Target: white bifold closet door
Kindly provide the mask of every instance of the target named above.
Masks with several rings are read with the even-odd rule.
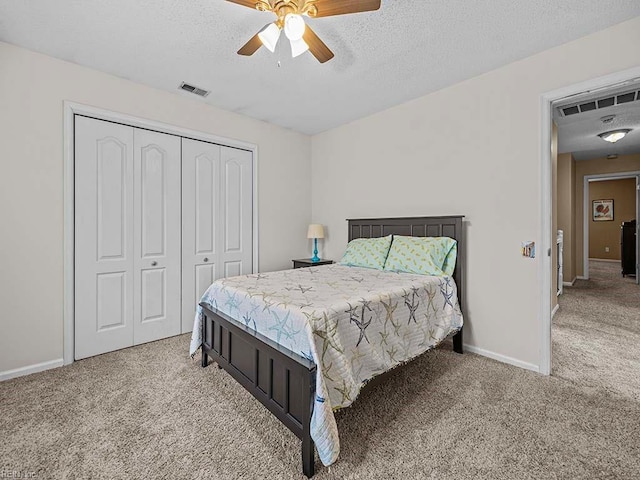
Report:
[[[181,167],[181,137],[140,129],[134,129],[134,262],[133,266],[134,288],[134,345],[180,334],[180,312],[181,290],[180,267],[181,235],[181,187],[180,183]]]
[[[174,136],[78,116],[75,121],[75,358],[79,359],[180,333],[180,243],[181,221],[180,196],[181,138]]]
[[[182,172],[182,285],[183,289],[182,306],[182,333],[192,331],[196,305],[210,284],[218,278],[251,273],[253,266],[253,165],[252,152],[190,139],[183,139]]]

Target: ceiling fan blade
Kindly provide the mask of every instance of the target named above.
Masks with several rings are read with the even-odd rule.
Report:
[[[317,0],[314,4],[317,9],[317,13],[314,17],[323,17],[354,13],[378,10],[381,5],[381,0]]]
[[[263,45],[261,39],[259,38],[259,34],[256,34],[237,52],[239,55],[250,56],[252,55]]]
[[[229,2],[243,6],[244,6],[248,7],[252,9],[256,9],[256,5],[257,1],[255,0],[226,0]]]
[[[306,25],[305,32],[303,38],[309,47],[310,52],[313,54],[320,63],[324,63],[333,58],[334,54],[324,43],[308,25]]]

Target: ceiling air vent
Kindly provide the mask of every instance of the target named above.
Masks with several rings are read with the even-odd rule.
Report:
[[[179,87],[180,89],[194,94],[202,97],[206,97],[210,92],[210,91],[182,82],[180,86]]]
[[[615,105],[615,97],[607,97],[609,98],[602,99],[597,101],[598,108],[604,108]]]
[[[585,103],[580,105],[580,111],[583,112],[594,110],[596,110],[597,109],[595,100],[591,102]]]
[[[617,105],[621,105],[636,101],[640,101],[640,91],[635,90],[623,92],[619,94],[604,96],[600,98],[591,99],[583,103],[573,104],[557,107],[558,113],[565,117],[599,109],[605,108]]]
[[[573,115],[581,112],[580,111],[578,107],[579,106],[570,106],[572,107],[567,107],[562,109],[565,116]]]
[[[620,104],[631,102],[635,101],[635,92],[632,92],[621,95],[617,95],[617,103]]]

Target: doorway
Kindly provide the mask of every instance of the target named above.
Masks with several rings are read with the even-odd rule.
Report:
[[[584,175],[583,198],[583,273],[582,279],[586,280],[590,279],[590,266],[593,261],[615,263],[619,268],[610,269],[623,277],[632,276],[638,284],[640,280],[638,273],[638,261],[637,220],[640,213],[640,172],[615,173],[602,175]]]
[[[571,111],[579,112],[593,110],[607,104],[599,105],[595,101],[595,109],[589,105],[581,106],[588,97],[613,88],[625,89],[637,84],[640,79],[640,66],[631,69],[566,87],[541,95],[541,190],[542,194],[541,225],[542,236],[540,240],[542,255],[539,263],[540,273],[541,335],[541,355],[539,372],[548,376],[551,372],[552,359],[551,336],[552,310],[553,301],[556,291],[552,291],[552,278],[557,277],[552,255],[556,245],[557,232],[554,228],[554,207],[553,196],[555,192],[552,187],[555,181],[555,160],[553,160],[554,136],[553,109],[563,103],[575,102]],[[634,101],[638,100],[638,94],[636,90]]]

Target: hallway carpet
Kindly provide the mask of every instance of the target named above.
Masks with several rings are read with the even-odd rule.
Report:
[[[590,280],[577,280],[574,287],[564,287],[564,294],[559,297],[560,309],[554,318],[552,331],[553,347],[552,374],[583,388],[585,392],[596,393],[602,391],[640,402],[640,286],[636,285],[634,277],[621,277],[619,263],[591,260],[590,265]]]

